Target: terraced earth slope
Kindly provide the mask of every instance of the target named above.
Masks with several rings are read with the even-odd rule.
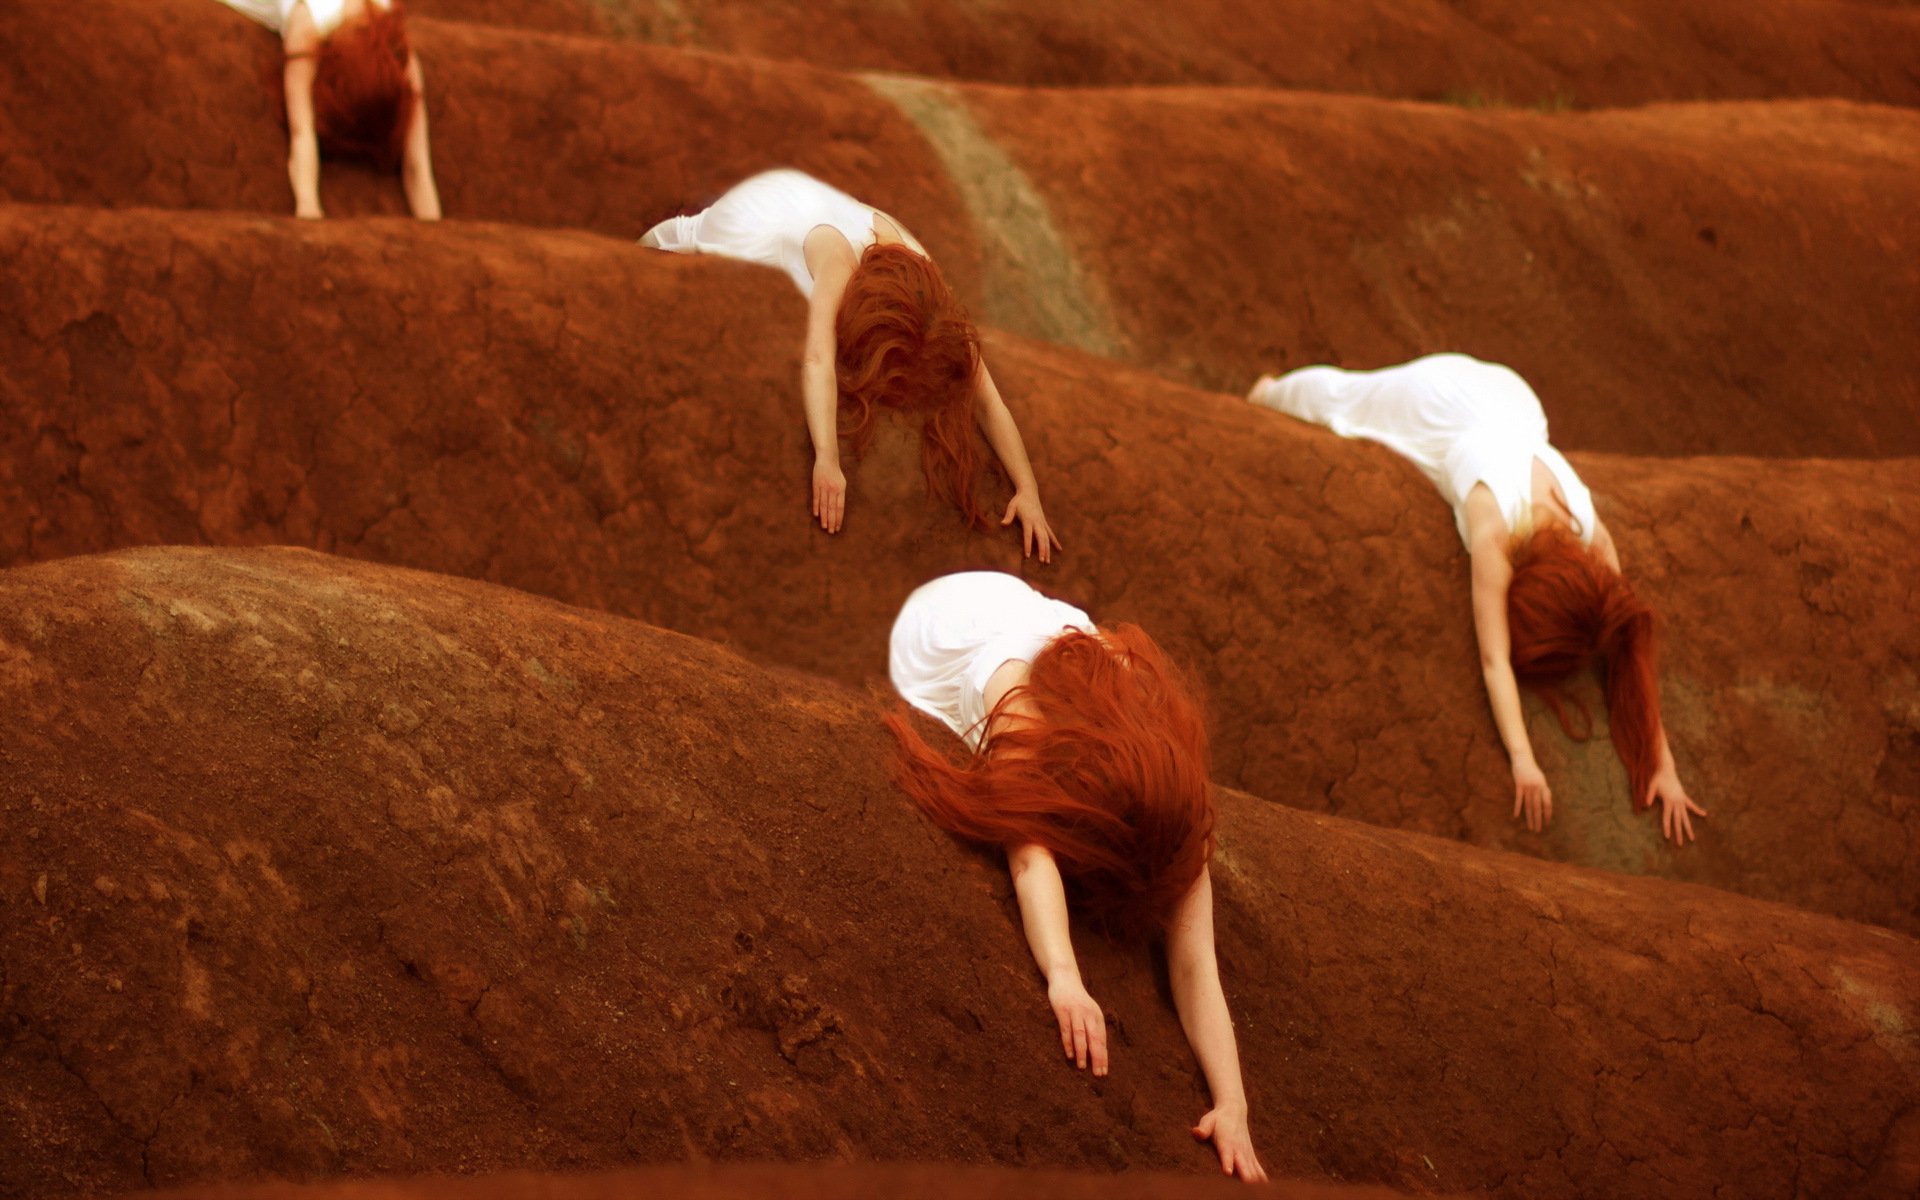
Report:
[[[1242,393],[1258,374],[1322,361],[1369,367],[1441,349],[1508,361],[1537,385],[1563,447],[1656,455],[1891,456],[1920,454],[1920,352],[1915,339],[1871,336],[1890,313],[1920,311],[1919,111],[1828,101],[1677,105],[1621,112],[1540,114],[1236,89],[1017,90],[845,75],[768,61],[421,21],[443,195],[452,217],[585,228],[630,240],[666,213],[703,203],[752,171],[787,163],[813,172],[896,214],[930,245],[987,324],[1129,362],[1208,389]],[[21,0],[0,16],[0,40],[36,49],[0,70],[0,199],[36,202],[285,211],[284,139],[263,79],[277,59],[271,35],[205,0],[109,0],[100,27],[76,27],[63,0]],[[331,213],[399,212],[398,185],[364,172],[329,168],[322,186]],[[174,48],[136,89],[111,76],[154,44]]]
[[[1507,770],[1482,694],[1466,599],[1466,563],[1449,515],[1422,476],[1389,452],[1078,354],[996,334],[988,355],[1021,416],[1067,550],[1053,569],[1021,564],[1012,535],[975,536],[924,497],[910,430],[895,426],[854,474],[849,526],[835,538],[807,526],[805,433],[795,400],[802,304],[782,278],[751,266],[654,254],[587,236],[456,225],[290,223],[253,217],[17,209],[0,215],[0,250],[16,267],[0,285],[0,346],[9,408],[24,417],[0,445],[0,563],[141,545],[284,543],[483,579],[637,617],[847,683],[884,682],[886,630],[912,586],[963,565],[1016,569],[1106,621],[1137,620],[1197,669],[1212,695],[1220,779],[1284,803],[1596,866],[1689,879],[1914,931],[1919,902],[1920,615],[1911,579],[1920,530],[1920,476],[1913,461],[1813,462],[1577,456],[1634,579],[1666,620],[1665,708],[1685,777],[1713,815],[1704,842],[1678,855],[1660,843],[1656,821],[1634,815],[1608,741],[1568,742],[1540,710],[1532,726],[1559,796],[1559,821],[1540,839],[1511,824]]]
[[[0,950],[8,969],[0,1188],[50,1193],[269,1174],[297,1177],[678,1160],[872,1158],[1107,1168],[1204,1169],[1209,1155],[1186,1132],[1205,1096],[1149,953],[1082,938],[1085,974],[1116,1028],[1116,1072],[1097,1084],[1062,1062],[999,863],[940,836],[892,790],[873,698],[627,620],[470,582],[287,550],[154,549],[64,560],[0,573],[0,684],[11,720],[0,728]],[[1900,1196],[1920,1179],[1918,945],[1909,936],[1700,888],[1565,867],[1324,817],[1224,792],[1216,864],[1222,960],[1250,1080],[1258,1145],[1279,1173],[1536,1197],[1711,1190]]]

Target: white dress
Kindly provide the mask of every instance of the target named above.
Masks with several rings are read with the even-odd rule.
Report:
[[[1325,427],[1342,436],[1378,441],[1415,463],[1453,507],[1462,542],[1468,538],[1465,501],[1474,484],[1486,483],[1511,530],[1527,529],[1533,492],[1533,462],[1537,459],[1552,473],[1572,515],[1574,531],[1584,545],[1591,542],[1596,522],[1591,493],[1564,458],[1548,441],[1548,422],[1536,394],[1519,375],[1507,367],[1450,352],[1372,371],[1351,371],[1328,366],[1305,367],[1268,382],[1252,395],[1253,402]]]
[[[875,241],[874,221],[877,211],[841,191],[796,169],[777,169],[758,174],[736,185],[698,215],[670,217],[648,231],[660,248],[671,252],[717,254],[783,270],[806,297],[812,296],[813,280],[805,258],[805,239],[816,228],[827,225],[841,233],[852,246],[856,258]]]
[[[984,692],[992,674],[1008,661],[1030,662],[1047,644],[1068,630],[1096,633],[1091,617],[1075,606],[1046,597],[1013,575],[990,571],[949,574],[921,586],[910,595],[895,622],[890,639],[890,677],[897,691],[913,706],[943,721],[977,751],[982,741],[986,711]]]
[[[277,32],[283,32],[293,10],[303,0],[221,0],[221,2]],[[344,0],[304,0],[308,7],[318,33],[323,38],[328,37],[340,27],[344,14]],[[367,0],[381,9],[390,8],[390,0]]]

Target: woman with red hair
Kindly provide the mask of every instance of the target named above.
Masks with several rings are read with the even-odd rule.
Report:
[[[1656,675],[1654,615],[1623,578],[1614,539],[1594,510],[1591,494],[1561,454],[1549,444],[1546,416],[1533,390],[1511,369],[1458,354],[1439,354],[1371,372],[1316,366],[1257,381],[1249,400],[1349,436],[1378,441],[1413,461],[1452,505],[1471,560],[1473,609],[1485,683],[1516,785],[1514,815],[1538,833],[1552,817],[1552,794],[1532,752],[1517,689],[1523,683],[1542,695],[1570,736],[1581,737],[1568,719],[1565,682],[1576,672],[1596,662],[1604,668],[1610,732],[1638,808],[1661,803],[1663,833],[1680,846],[1694,836],[1692,817],[1707,815],[1684,792],[1660,716]]]
[[[1016,489],[999,524],[1021,523],[1026,554],[1047,563],[1059,543],[1048,524],[1022,437],[980,354],[977,330],[922,245],[893,218],[796,169],[767,171],[738,184],[698,215],[670,217],[645,233],[642,245],[673,252],[719,254],[783,270],[810,302],[801,388],[813,448],[812,513],[829,534],[843,526],[846,486],[840,460],[836,409],[844,409],[854,422],[847,434],[857,455],[871,441],[877,407],[910,410],[922,418],[922,467],[931,493],[956,507],[972,527],[989,523],[975,491],[985,455],[972,427],[976,422]]]
[[[1110,1068],[1104,1017],[1081,980],[1069,936],[1068,886],[1090,917],[1117,933],[1163,930],[1175,1005],[1210,1088],[1214,1107],[1192,1128],[1195,1137],[1212,1140],[1224,1172],[1254,1182],[1266,1178],[1253,1150],[1235,1037],[1215,958],[1210,872],[1214,818],[1204,717],[1184,676],[1137,625],[1097,629],[1083,611],[1037,592],[1011,574],[974,572],[939,577],[911,594],[891,630],[890,675],[907,702],[947,724],[974,753],[961,765],[932,749],[903,718],[887,718],[900,750],[896,778],[933,821],[959,837],[1004,849],[1029,946],[1044,977],[1066,1058],[1102,1077]]]
[[[409,43],[399,0],[223,0],[227,4],[281,34],[284,50],[284,100],[289,132],[289,174],[299,218],[323,217],[319,193],[320,154],[323,149],[330,155],[368,159],[383,167],[400,166],[409,209],[419,219],[440,219],[441,209],[431,163],[421,66]]]

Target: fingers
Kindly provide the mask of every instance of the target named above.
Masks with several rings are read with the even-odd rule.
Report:
[[[1015,501],[1010,501],[1001,523],[1003,527],[1011,524],[1016,517],[1017,500]]]
[[[1092,1015],[1089,1045],[1090,1058],[1093,1074],[1097,1077],[1103,1077],[1108,1074],[1109,1066],[1107,1039],[1103,1013],[1097,1011]]]
[[[1515,801],[1511,818],[1517,820],[1522,817],[1525,797],[1524,787],[1516,786],[1515,793]]]
[[[1087,1023],[1084,1016],[1076,1015],[1073,1027],[1073,1058],[1077,1068],[1083,1069],[1088,1066],[1088,1034]]]
[[[1685,801],[1686,808],[1693,814],[1702,817],[1708,817],[1707,811],[1694,803],[1690,798]]]
[[[1067,1059],[1072,1059],[1074,1053],[1073,1034],[1073,1018],[1070,1010],[1063,1008],[1055,1010],[1059,1024],[1064,1054]]]
[[[1216,1117],[1213,1111],[1208,1111],[1192,1129],[1192,1133],[1197,1139],[1206,1140],[1211,1138],[1215,1125]]]
[[[829,532],[838,533],[843,523],[845,503],[845,488],[837,487],[831,490],[829,497],[829,504],[831,515],[831,527]]]
[[[1022,520],[1022,532],[1024,551],[1024,556],[1031,559],[1034,555],[1036,538],[1034,527],[1030,522]]]

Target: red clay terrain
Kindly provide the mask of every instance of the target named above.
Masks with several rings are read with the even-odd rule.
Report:
[[[1152,954],[1082,937],[1085,972],[1117,1031],[1114,1075],[1095,1083],[1063,1063],[1000,864],[939,834],[889,786],[879,700],[632,621],[482,584],[295,551],[148,549],[0,573],[0,988],[0,1191],[56,1195],[215,1179],[593,1167],[639,1161],[855,1159],[1206,1171],[1211,1157],[1185,1130],[1205,1099]],[[1277,1173],[1525,1197],[1680,1194],[1908,1196],[1920,1182],[1920,944],[1905,935],[1690,886],[1571,868],[1315,815],[1223,792],[1216,870],[1223,972],[1237,1016],[1261,1155]]]
[[[1369,367],[1450,348],[1510,363],[1537,385],[1563,447],[1658,455],[1891,456],[1920,454],[1920,339],[1878,335],[1888,313],[1920,312],[1920,112],[1837,102],[1687,105],[1595,114],[1539,114],[1249,90],[1145,89],[1070,91],[954,86],[837,74],[799,66],[423,20],[416,23],[430,79],[436,159],[449,215],[586,229],[632,238],[665,213],[702,203],[753,170],[785,162],[806,168],[901,216],[931,247],[988,324],[1147,367],[1209,390],[1243,392],[1259,373],[1325,361]],[[0,70],[0,196],[18,201],[288,211],[283,133],[264,77],[277,59],[272,36],[207,0],[112,0],[98,23],[76,24],[61,0],[21,0],[0,14],[0,42],[33,48]],[[396,181],[329,166],[322,185],[332,214],[399,211]],[[148,74],[129,84],[120,62],[142,61]]]
[[[675,1200],[935,1200],[1213,1200],[1236,1195],[1234,1183],[1167,1173],[1131,1172],[1120,1174],[974,1167],[837,1164],[826,1166],[686,1166],[647,1168],[587,1175],[520,1172],[474,1178],[389,1179],[312,1185],[277,1183],[247,1187],[191,1186],[157,1192],[153,1200],[429,1200],[631,1200],[635,1197],[671,1197]],[[1278,1200],[1389,1200],[1407,1193],[1371,1186],[1278,1181],[1264,1194]]]
[[[592,236],[404,222],[310,224],[256,217],[16,208],[0,219],[0,401],[17,418],[0,428],[0,565],[151,543],[285,544],[498,582],[721,641],[755,658],[854,683],[884,681],[886,632],[907,591],[932,575],[973,565],[1023,570],[1012,534],[973,535],[924,496],[909,429],[893,426],[853,476],[847,528],[831,538],[807,524],[807,449],[797,392],[803,304],[778,274],[742,264],[660,255]],[[1913,461],[1809,462],[1576,455],[1633,578],[1666,621],[1664,707],[1685,781],[1712,814],[1699,844],[1675,853],[1631,804],[1606,737],[1574,744],[1537,708],[1531,723],[1559,804],[1543,838],[1510,822],[1511,780],[1484,700],[1469,617],[1466,562],[1446,508],[1420,475],[1388,451],[1077,354],[996,333],[987,355],[1025,430],[1066,554],[1027,576],[1106,621],[1137,620],[1198,671],[1213,697],[1218,778],[1277,802],[1582,864],[1695,881],[1915,932],[1920,904],[1920,600],[1912,586],[1920,527],[1920,472]]]
[[[1601,106],[1676,100],[1826,96],[1907,104],[1920,102],[1920,17],[1909,6],[1815,0],[1606,0],[1569,5],[1501,0],[1292,0],[1282,8],[1255,0],[1203,0],[1199,3],[939,0],[908,5],[838,0],[413,0],[412,9],[441,17],[555,31],[619,36],[854,70],[879,70],[1022,85],[1204,85],[1267,86],[1466,102]]]

